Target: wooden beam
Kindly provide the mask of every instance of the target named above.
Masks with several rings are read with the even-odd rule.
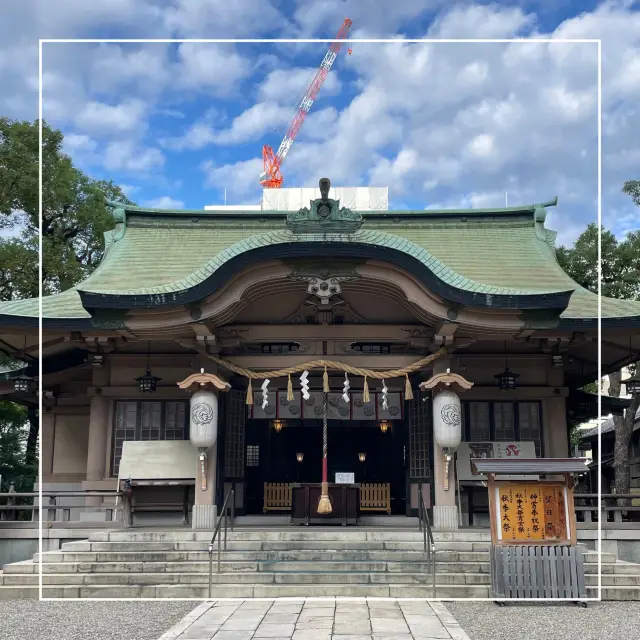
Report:
[[[446,320],[439,323],[436,327],[433,340],[435,345],[439,346],[452,344],[454,335],[460,325]]]
[[[406,342],[412,337],[427,337],[428,333],[423,325],[376,325],[360,324],[346,325],[292,324],[290,325],[248,325],[225,327],[218,330],[217,334],[220,340],[233,339],[250,342],[329,340],[378,341],[399,341]]]
[[[189,325],[192,330],[197,336],[210,337],[215,337],[215,324],[205,321],[204,322],[194,323]]]

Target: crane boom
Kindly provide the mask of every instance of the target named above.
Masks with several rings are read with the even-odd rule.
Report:
[[[309,85],[297,109],[294,117],[275,155],[271,146],[263,145],[263,172],[260,177],[260,183],[266,188],[281,188],[283,181],[281,167],[295,139],[325,80],[341,48],[344,41],[347,37],[352,24],[350,19],[346,18],[335,39],[332,43],[312,81]]]

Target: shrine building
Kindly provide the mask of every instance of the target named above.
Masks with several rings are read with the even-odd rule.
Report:
[[[349,208],[329,196],[327,182],[317,197],[299,210],[161,210],[110,203],[115,227],[105,234],[106,250],[99,268],[74,288],[42,298],[42,487],[47,490],[112,491],[133,487],[133,524],[176,525],[210,529],[229,489],[234,488],[236,514],[271,518],[290,514],[292,485],[320,485],[323,469],[323,427],[327,434],[326,474],[331,486],[345,483],[357,490],[360,515],[416,517],[421,492],[436,530],[488,525],[486,478],[472,471],[471,458],[567,458],[570,454],[569,427],[597,415],[597,397],[578,390],[598,377],[598,296],[575,283],[555,261],[555,232],[545,227],[546,211],[558,201],[499,209],[393,211]],[[3,350],[25,365],[0,381],[3,397],[25,404],[38,403],[38,299],[0,303],[0,338]],[[640,359],[640,301],[602,298],[602,374]],[[79,520],[106,517],[77,505]],[[448,428],[459,429],[461,442],[445,442]],[[195,393],[208,393],[210,404],[194,404]],[[87,495],[86,506],[112,499]],[[603,412],[622,409],[603,400]]]

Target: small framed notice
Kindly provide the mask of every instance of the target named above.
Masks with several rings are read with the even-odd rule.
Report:
[[[340,473],[335,473],[335,484],[355,484],[355,474],[352,472],[347,473],[344,472]]]

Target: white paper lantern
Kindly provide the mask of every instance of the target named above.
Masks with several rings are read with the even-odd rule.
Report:
[[[194,446],[201,448],[209,448],[216,442],[217,438],[218,414],[218,403],[217,396],[211,391],[204,389],[196,391],[192,396],[190,403],[190,439]]]
[[[433,399],[433,410],[434,436],[436,444],[443,448],[455,449],[461,444],[461,405],[460,400],[457,394],[451,390],[445,389],[437,394]]]

